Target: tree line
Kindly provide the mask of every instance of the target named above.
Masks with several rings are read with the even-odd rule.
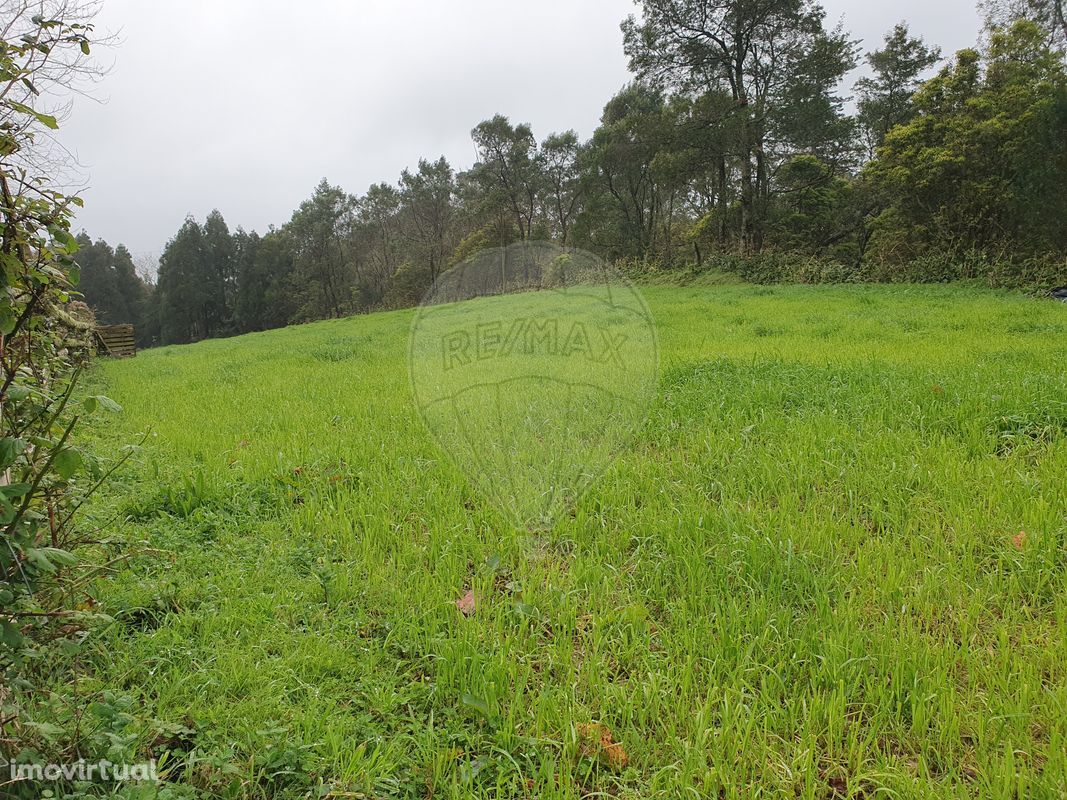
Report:
[[[571,130],[539,139],[529,125],[497,115],[472,129],[478,157],[471,169],[457,172],[445,159],[421,160],[394,183],[377,183],[357,198],[324,179],[284,225],[263,234],[230,229],[217,210],[202,223],[188,217],[163,252],[154,286],[136,278],[128,252],[99,242],[82,247],[82,291],[101,317],[136,321],[142,341],[178,343],[378,309],[415,305],[440,273],[482,249],[537,239],[587,249],[632,270],[728,269],[755,280],[940,280],[981,277],[1007,286],[1067,282],[1067,29],[1061,0],[993,0],[983,5],[989,21],[983,42],[948,59],[901,24],[887,34],[880,48],[865,54],[842,28],[828,28],[824,8],[810,0],[642,0],[642,15],[623,22],[624,45],[634,79],[605,104],[600,124],[587,142]],[[862,59],[867,73],[846,98],[842,82]]]

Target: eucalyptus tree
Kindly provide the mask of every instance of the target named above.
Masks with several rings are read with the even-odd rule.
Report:
[[[129,250],[121,244],[114,248],[101,239],[94,242],[84,231],[76,237],[79,247],[76,260],[80,270],[78,289],[86,303],[93,308],[97,321],[106,324],[130,323],[138,328],[142,326],[148,289],[144,281],[138,276]]]
[[[97,320],[106,323],[132,321],[124,319],[116,319],[115,301],[118,295],[117,281],[112,265],[114,258],[114,251],[103,239],[95,242],[83,231],[76,238],[79,247],[76,259],[80,272],[78,290],[83,296],[85,302],[93,308]]]
[[[589,196],[579,222],[583,242],[611,257],[643,257],[652,249],[656,234],[660,195],[652,164],[665,145],[663,125],[665,101],[662,91],[641,82],[635,82],[623,89],[606,104],[601,120],[582,159],[589,187]]]
[[[579,162],[581,146],[576,132],[570,130],[563,133],[550,134],[541,144],[539,155],[540,168],[542,175],[542,202],[546,217],[550,220],[556,237],[562,246],[566,246],[572,223],[579,210],[584,189]]]
[[[529,124],[512,125],[506,116],[497,115],[491,119],[484,121],[473,129],[472,136],[478,152],[478,161],[470,172],[472,177],[480,186],[489,209],[499,208],[511,216],[521,240],[531,239],[538,217],[538,198],[541,192],[541,174],[538,164],[538,145]]]
[[[356,202],[359,224],[355,238],[358,250],[357,258],[362,264],[356,288],[359,293],[359,305],[364,309],[372,307],[380,302],[385,293],[387,285],[401,263],[400,192],[391,184],[379,183],[369,187],[367,194]]]
[[[257,273],[256,260],[262,237],[254,231],[248,233],[239,228],[233,238],[235,254],[236,288],[236,301],[234,305],[234,324],[239,333],[262,330],[263,304],[264,289],[263,282]]]
[[[333,186],[324,178],[316,187],[312,197],[301,204],[284,228],[292,248],[294,263],[294,287],[302,301],[296,317],[305,320],[340,316],[350,310],[352,286],[361,278],[352,251],[352,237],[357,207],[356,200],[337,186]]]
[[[400,179],[403,214],[408,224],[409,237],[415,260],[425,265],[430,283],[436,280],[445,267],[455,244],[455,209],[456,181],[452,168],[443,156],[434,162],[420,159],[416,172],[404,170]]]
[[[295,302],[293,281],[294,261],[289,238],[285,232],[272,228],[262,237],[255,232],[247,233],[239,230],[235,238],[238,268],[238,288],[235,315],[238,330],[244,332],[264,330],[284,326],[296,315],[298,308]]]
[[[641,0],[642,20],[631,17],[623,24],[626,52],[637,75],[678,91],[699,94],[728,92],[733,102],[735,140],[732,150],[738,166],[740,211],[739,238],[744,249],[761,249],[774,158],[784,156],[768,150],[776,142],[800,137],[793,123],[813,108],[825,118],[840,106],[831,91],[853,64],[854,50],[841,30],[829,32],[824,27],[825,13],[818,3],[802,0]]]
[[[985,13],[988,28],[1004,30],[1020,19],[1033,21],[1047,35],[1049,45],[1063,54],[1067,54],[1067,0],[983,0],[980,6]]]
[[[810,29],[802,42],[785,53],[784,61],[778,68],[782,74],[776,80],[779,84],[767,107],[767,136],[768,148],[775,158],[775,169],[797,155],[814,156],[836,173],[848,172],[856,165],[855,122],[845,111],[846,98],[840,90],[844,75],[858,64],[859,42],[853,41],[840,27],[828,33],[822,29],[822,10],[816,8],[805,20]],[[764,175],[763,189],[767,190],[769,185]]]
[[[733,150],[737,137],[733,100],[726,92],[718,92],[694,96],[682,94],[672,97],[669,103],[673,144],[669,153],[661,153],[656,166],[658,175],[669,174],[683,176],[686,182],[682,208],[691,218],[692,224],[684,238],[693,246],[695,259],[701,264],[706,249],[727,250],[737,229],[737,188],[732,176],[736,170]]]

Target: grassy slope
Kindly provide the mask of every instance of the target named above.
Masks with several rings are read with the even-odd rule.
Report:
[[[126,407],[115,440],[152,425],[152,439],[125,486],[97,503],[93,515],[129,517],[126,532],[173,556],[145,556],[99,589],[101,602],[120,619],[99,645],[99,683],[134,693],[151,716],[197,727],[190,739],[216,762],[176,769],[175,777],[218,790],[233,765],[245,796],[302,796],[308,774],[372,797],[577,797],[594,791],[625,797],[824,797],[887,788],[900,797],[1054,797],[1067,789],[1067,543],[1067,307],[1011,295],[936,287],[765,288],[650,287],[645,294],[660,326],[663,372],[659,398],[640,437],[569,517],[543,537],[510,528],[435,449],[411,407],[405,364],[409,311],[335,321],[187,347],[159,349],[100,369],[107,392]],[[582,723],[606,724],[630,757],[627,767],[582,740]],[[467,619],[453,604],[469,586],[484,599]]]

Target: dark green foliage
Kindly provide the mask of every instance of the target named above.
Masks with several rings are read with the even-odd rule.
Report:
[[[157,290],[160,313],[160,337],[163,344],[190,342],[221,334],[218,324],[218,310],[222,303],[217,283],[212,279],[202,227],[189,216],[175,236],[167,245],[161,257]]]
[[[1059,55],[1049,50],[1038,26],[1025,21],[993,35],[985,57],[973,50],[960,51],[955,62],[922,87],[914,100],[917,116],[909,123],[893,129],[865,173],[883,208],[876,222],[876,248],[911,259],[932,251],[956,256],[971,251],[1012,257],[1067,253],[1067,110],[1067,71]]]
[[[249,235],[240,230],[236,236],[237,264],[237,280],[236,327],[241,333],[285,326],[297,311],[291,285],[294,266],[292,253],[284,233],[273,229],[263,238],[254,232]]]
[[[725,110],[724,123],[732,133],[727,175],[740,204],[737,234],[738,244],[742,250],[760,250],[765,242],[766,223],[773,194],[772,176],[777,162],[793,153],[806,151],[834,161],[842,160],[847,151],[850,127],[842,112],[842,101],[834,92],[844,74],[854,66],[854,46],[842,32],[825,30],[823,8],[810,0],[771,0],[755,3],[738,0],[642,0],[642,21],[631,18],[624,24],[625,48],[633,70],[642,78],[686,94],[725,94],[734,102]]]
[[[403,209],[410,223],[409,242],[417,257],[417,261],[425,266],[429,282],[434,281],[445,268],[455,245],[455,197],[457,189],[453,170],[445,158],[441,157],[435,162],[420,160],[418,170],[414,173],[404,170],[400,179]]]
[[[216,330],[224,330],[230,326],[232,310],[236,299],[236,264],[237,256],[235,243],[219,210],[213,210],[208,216],[204,226],[205,270],[204,279],[208,290],[204,296],[208,306],[206,310],[208,324]]]
[[[921,39],[910,37],[907,25],[900,23],[885,38],[884,49],[867,54],[866,59],[873,72],[871,76],[862,78],[856,85],[858,96],[858,122],[869,157],[873,157],[877,147],[882,144],[890,130],[911,120],[915,112],[913,96],[921,84],[921,75],[940,60],[940,49],[927,47]]]
[[[351,290],[359,276],[352,260],[351,234],[356,214],[355,199],[323,179],[316,188],[312,198],[301,204],[286,227],[293,254],[297,290],[300,303],[297,319],[304,320],[340,316],[351,311]]]
[[[143,329],[163,342],[181,342],[417,303],[441,273],[481,250],[523,240],[548,240],[594,252],[636,274],[731,269],[755,281],[933,281],[980,279],[993,285],[1047,288],[1060,282],[1067,256],[1067,86],[1060,33],[1061,3],[1042,0],[991,0],[988,50],[966,50],[930,81],[923,77],[940,59],[940,50],[912,36],[904,22],[888,33],[881,48],[863,56],[870,70],[856,85],[856,113],[849,115],[842,80],[861,58],[860,49],[845,30],[827,28],[825,10],[815,0],[641,0],[642,16],[624,22],[625,49],[636,78],[609,100],[589,141],[570,131],[538,138],[530,125],[497,114],[471,130],[478,157],[470,169],[456,173],[443,157],[403,171],[397,184],[377,183],[357,198],[324,179],[284,226],[265,235],[229,230],[217,211],[202,225],[188,219],[162,255],[158,289],[143,306]],[[105,319],[117,318],[127,295],[111,287],[127,269],[128,255],[89,243],[85,280]],[[111,273],[96,265],[115,261]]]
[[[85,300],[94,310],[97,320],[105,324],[138,323],[143,313],[142,306],[146,296],[146,286],[137,274],[129,251],[122,244],[113,250],[104,240],[93,241],[83,232],[76,238],[79,246],[76,260],[80,268],[80,279],[78,287]]]
[[[992,287],[1029,289],[1039,293],[1052,286],[1067,285],[1067,259],[1050,257],[1010,258],[997,259],[978,252],[954,254],[932,252],[906,261],[868,261],[858,264],[846,253],[840,256],[830,252],[822,254],[767,250],[759,254],[718,254],[704,262],[704,270],[717,270],[734,274],[746,281],[761,284],[807,284],[871,282],[882,283],[947,283],[961,281],[979,281]],[[639,270],[634,276],[643,277]]]
[[[54,117],[34,109],[40,95],[65,91],[67,73],[39,57],[43,53],[73,72],[89,68],[81,58],[89,52],[92,27],[79,9],[69,4],[46,2],[7,7],[0,43],[0,764],[18,761],[100,756],[119,746],[126,721],[112,727],[98,717],[115,711],[92,689],[92,712],[80,697],[49,691],[56,663],[68,660],[80,651],[88,627],[100,617],[79,603],[97,574],[80,556],[106,534],[78,529],[75,513],[111,471],[84,445],[81,422],[99,410],[118,410],[117,404],[103,396],[74,397],[77,378],[90,350],[91,325],[70,302],[81,271],[74,259],[80,244],[70,232],[71,216],[82,201],[57,190],[37,141],[59,125]],[[128,251],[85,242],[88,288],[107,301],[105,315],[134,315],[139,298]],[[70,728],[37,725],[36,712],[48,705],[65,708]],[[40,797],[42,786],[15,785],[7,773],[0,777],[0,796]]]
[[[662,93],[638,82],[625,89],[609,101],[585,157],[584,167],[589,173],[590,198],[577,234],[581,242],[615,258],[643,254],[653,247],[656,234],[656,217],[660,203],[659,187],[652,174],[652,161],[663,149],[664,99]]]
[[[811,155],[800,155],[783,164],[778,173],[778,199],[772,208],[770,224],[771,238],[779,248],[802,254],[833,255],[850,263],[857,263],[860,259],[855,234],[858,223],[856,211],[858,202],[854,183],[833,170],[828,164]]]
[[[538,212],[538,197],[540,193],[542,177],[538,162],[537,143],[529,124],[512,125],[506,117],[498,115],[474,128],[472,135],[480,160],[471,171],[471,175],[481,190],[483,207],[486,212],[511,216],[521,240],[531,239]]]
[[[152,307],[151,296],[153,287],[138,275],[130,252],[121,244],[114,249],[104,240],[93,241],[83,232],[76,237],[79,247],[76,260],[80,270],[78,289],[86,303],[93,309],[97,321],[102,324],[133,324],[141,347],[153,343]]]

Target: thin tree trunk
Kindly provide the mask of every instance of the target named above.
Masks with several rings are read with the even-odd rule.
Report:
[[[765,155],[761,141],[756,143],[754,150],[756,159],[756,184],[755,203],[753,223],[753,249],[757,252],[762,251],[764,236],[764,225],[766,214],[768,194],[768,179]]]

